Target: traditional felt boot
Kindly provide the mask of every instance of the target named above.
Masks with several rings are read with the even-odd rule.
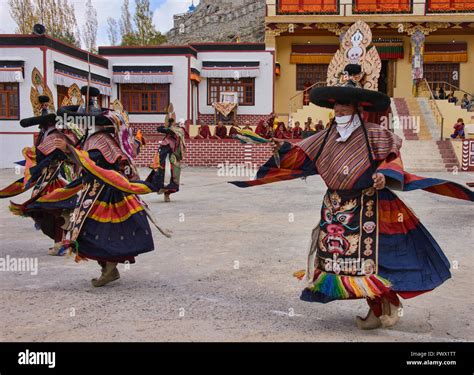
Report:
[[[380,320],[384,328],[391,327],[395,325],[399,320],[402,315],[402,305],[400,301],[398,306],[391,303],[385,296],[382,300],[382,315],[380,316]]]
[[[106,267],[106,262],[100,261],[98,261],[98,263],[101,268],[101,278],[104,275]],[[93,278],[91,281],[92,283],[97,282],[97,280],[100,278]]]
[[[170,202],[170,193],[166,193],[165,191],[164,196],[164,201],[166,202]]]
[[[359,316],[356,317],[356,323],[359,329],[364,330],[368,330],[380,328],[382,324],[381,320],[376,316],[372,308],[371,308],[365,318],[363,318]]]
[[[96,287],[100,287],[105,285],[120,278],[120,274],[117,268],[116,269],[117,263],[111,262],[106,262],[106,263],[105,267],[103,267],[101,276],[97,279],[92,279],[91,281],[93,286]]]

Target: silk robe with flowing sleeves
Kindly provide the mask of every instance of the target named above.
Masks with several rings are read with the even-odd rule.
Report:
[[[437,243],[412,211],[395,194],[392,190],[408,191],[420,189],[428,192],[469,201],[474,201],[474,193],[462,185],[444,180],[417,176],[404,171],[400,153],[402,142],[398,136],[376,124],[366,122],[367,139],[362,126],[357,128],[345,142],[338,142],[339,134],[334,126],[294,144],[285,141],[279,151],[279,168],[273,156],[258,171],[255,180],[230,182],[239,187],[248,187],[320,174],[328,189],[322,205],[320,222],[313,231],[306,272],[298,275],[308,283],[301,296],[304,300],[324,303],[337,299],[374,298],[382,295],[390,288],[403,297],[408,298],[433,289],[441,284],[450,277],[449,262]],[[386,187],[378,191],[374,190],[372,176],[376,171],[386,177]],[[362,262],[363,271],[356,270],[355,263],[348,263],[347,255],[351,255]]]

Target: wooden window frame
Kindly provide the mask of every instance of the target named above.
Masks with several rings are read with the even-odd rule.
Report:
[[[212,105],[211,92],[211,87],[217,87],[216,94],[216,101],[220,100],[220,93],[223,92],[230,92],[228,91],[239,92],[230,87],[243,87],[243,93],[244,98],[246,97],[245,92],[246,88],[250,87],[252,91],[252,100],[245,102],[240,102],[240,96],[239,99],[239,106],[255,106],[255,78],[242,78],[238,80],[234,80],[233,78],[207,78],[207,105]],[[214,82],[218,79],[220,83]],[[224,84],[224,80],[229,81],[228,84],[226,81]],[[219,87],[224,86],[222,90]]]
[[[427,0],[425,6],[425,13],[428,14],[451,13],[467,13],[472,12],[474,8],[467,8],[465,1],[461,0]],[[440,4],[444,4],[448,2],[448,6],[445,8],[439,6]]]
[[[288,4],[283,0],[276,0],[276,9],[277,15],[286,15],[293,14],[306,15],[304,14],[313,15],[319,14],[324,15],[336,15],[340,13],[340,1],[334,0],[331,3],[329,0],[320,2],[314,1],[308,1],[306,5],[304,0],[298,2],[298,4]],[[325,9],[326,7],[331,9]]]
[[[296,91],[303,91],[305,82],[302,82],[300,86],[298,75],[304,73],[299,69],[302,69],[302,66],[313,65],[320,65],[322,70],[318,73],[321,73],[323,79],[319,80],[315,80],[315,81],[311,83],[313,84],[319,81],[326,81],[327,75],[327,71],[329,64],[296,64],[296,81],[295,83],[296,87]],[[314,74],[317,72],[311,72],[310,73]]]
[[[386,4],[381,4],[383,0],[352,0],[352,10],[353,14],[409,14],[413,13],[413,0],[404,0],[405,4],[398,4],[398,6],[392,1],[386,0]]]
[[[439,63],[433,63],[425,63],[423,67],[424,72],[423,74],[426,79],[432,90],[434,91],[438,88],[430,86],[436,86],[439,84],[432,84],[435,82],[446,81],[443,79],[431,79],[432,76],[437,73],[437,74],[442,75],[442,74],[447,75],[448,79],[446,82],[451,84],[457,87],[459,87],[461,81],[460,72],[460,63],[445,62]],[[452,74],[454,70],[451,68],[455,68],[457,67],[456,71],[458,72],[456,81],[452,79]],[[448,85],[448,87],[443,87],[447,92],[451,91],[451,89]],[[428,65],[431,67],[439,67],[439,69],[434,69],[432,70],[427,67]],[[446,66],[446,69],[440,69],[444,66]]]
[[[8,121],[11,120],[19,120],[20,118],[20,90],[19,83],[17,82],[0,82],[0,94],[6,94],[6,114],[8,114],[4,117],[0,115],[0,120]],[[15,116],[11,116],[9,115],[11,111],[10,102],[10,95],[12,94],[16,94],[17,98],[17,115]],[[16,91],[14,90],[5,90],[4,87],[6,85],[15,85],[16,87]]]
[[[135,114],[139,115],[144,114],[166,114],[170,101],[170,83],[159,84],[155,83],[140,84],[134,83],[129,84],[120,84],[120,99],[123,105],[125,110],[130,114]],[[166,92],[167,98],[165,109],[156,111],[147,110],[131,111],[131,102],[126,103],[124,99],[124,93],[128,94],[133,94],[137,95],[138,99],[138,107],[142,108],[142,94],[148,94],[148,107],[151,108],[151,94],[157,93],[159,95]],[[161,86],[161,88],[165,88],[165,90],[158,90],[140,89],[139,87],[144,85],[148,85]],[[130,89],[126,86],[139,86],[136,88]]]
[[[62,85],[58,85],[56,86],[57,94],[57,108],[59,109],[61,106],[63,99],[68,96],[68,87]]]

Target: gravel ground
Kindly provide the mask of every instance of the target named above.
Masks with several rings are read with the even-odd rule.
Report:
[[[90,261],[77,264],[69,257],[51,257],[46,254],[51,241],[34,229],[32,220],[11,215],[8,210],[8,200],[0,200],[0,257],[36,257],[40,263],[37,276],[27,272],[0,272],[0,309],[0,341],[402,341],[471,341],[474,337],[471,315],[473,310],[474,241],[473,204],[420,191],[399,194],[406,203],[412,207],[455,265],[452,278],[436,290],[414,299],[404,301],[404,315],[399,324],[391,329],[360,331],[356,328],[354,319],[357,314],[365,315],[367,307],[363,300],[333,302],[327,305],[306,303],[298,300],[303,284],[291,276],[293,272],[304,267],[310,231],[316,222],[325,187],[319,177],[308,178],[307,182],[296,180],[241,190],[224,182],[235,178],[218,176],[215,169],[188,168],[183,171],[181,191],[172,197],[172,202],[167,204],[156,194],[145,197],[163,227],[172,228],[175,234],[170,240],[155,232],[156,251],[139,256],[136,263],[127,270],[121,265],[121,279],[103,288],[93,288],[89,280],[100,272],[97,263]],[[424,173],[430,176],[450,179],[462,183],[474,180],[472,174]],[[5,186],[16,178],[13,170],[0,170],[0,185]],[[27,199],[28,193],[12,200],[18,203]]]

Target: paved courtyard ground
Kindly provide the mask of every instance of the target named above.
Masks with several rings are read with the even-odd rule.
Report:
[[[235,178],[219,177],[215,169],[187,169],[183,171],[182,189],[168,205],[156,193],[145,197],[163,227],[174,229],[174,238],[168,239],[154,231],[156,251],[137,257],[137,263],[126,270],[121,266],[121,279],[103,288],[93,288],[89,280],[98,275],[99,268],[94,261],[74,263],[73,258],[48,256],[46,251],[52,242],[34,228],[32,220],[11,215],[8,210],[8,200],[0,200],[0,257],[38,257],[39,267],[37,276],[26,272],[0,272],[0,341],[404,341],[472,341],[474,337],[472,314],[474,310],[474,206],[467,202],[443,197],[420,191],[398,194],[414,211],[437,240],[456,269],[452,269],[453,277],[435,291],[404,302],[404,316],[398,325],[391,329],[359,332],[354,321],[356,314],[365,315],[368,305],[362,300],[333,302],[327,305],[302,302],[299,297],[303,284],[291,276],[294,271],[304,268],[310,232],[317,221],[320,204],[325,189],[321,179],[317,177],[245,189],[240,189],[224,182]],[[430,176],[450,179],[462,183],[474,180],[474,175],[442,173],[423,173]],[[0,170],[0,185],[5,186],[16,177],[13,170]],[[26,194],[12,199],[18,203],[28,198]]]

